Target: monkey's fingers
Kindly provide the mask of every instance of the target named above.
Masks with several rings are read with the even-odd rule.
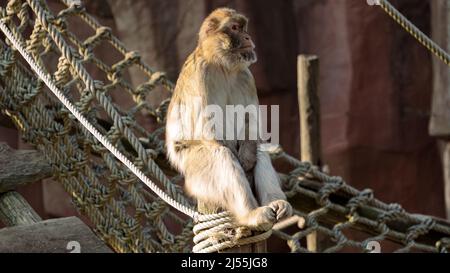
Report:
[[[277,221],[281,219],[286,217],[287,215],[287,208],[286,206],[281,208],[277,211]]]
[[[279,209],[280,208],[278,203],[276,202],[271,202],[268,206],[275,212],[277,212]]]

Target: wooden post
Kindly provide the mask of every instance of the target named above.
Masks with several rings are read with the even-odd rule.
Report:
[[[444,195],[446,207],[446,219],[450,221],[450,142],[449,142],[442,140],[438,140],[438,144],[441,156],[444,180]]]
[[[433,62],[433,93],[429,129],[430,135],[436,137],[439,146],[443,169],[444,179],[444,190],[447,215],[447,219],[450,220],[450,109],[448,106],[450,103],[450,68],[440,60],[436,58],[432,58]],[[432,39],[442,46],[446,51],[450,50],[450,0],[444,0],[440,1],[430,1],[432,18],[431,22],[432,30]]]
[[[300,142],[300,157],[301,161],[306,161],[316,165],[320,164],[321,145],[320,138],[320,105],[318,95],[319,60],[317,56],[309,55],[298,55],[298,97],[300,116],[300,131],[301,135]],[[318,251],[318,236],[317,232],[311,232],[307,237],[307,247],[309,251],[316,252]]]
[[[17,187],[32,183],[52,176],[52,171],[50,165],[43,159],[43,155],[37,151],[31,150],[15,150],[11,148],[4,142],[0,142],[0,193],[10,191],[16,189]]]
[[[450,141],[446,141],[446,146],[444,150],[443,160],[444,176],[445,198],[446,204],[447,220],[450,220]],[[450,25],[449,27],[450,21],[450,0],[446,1],[446,11],[447,31],[446,40],[447,50],[450,50]],[[450,91],[450,77],[448,72],[447,77],[446,88],[449,93]],[[449,70],[447,67],[447,73]]]
[[[14,191],[13,191],[0,194],[0,221],[7,226],[16,226],[33,224],[42,220],[36,212],[32,208],[24,198],[18,193]]]
[[[112,253],[111,249],[99,238],[95,235],[89,227],[76,217],[72,217],[51,219],[28,225],[0,229],[0,253]]]
[[[39,152],[32,150],[12,150],[7,144],[2,142],[0,145],[0,221],[9,226],[16,226],[32,224],[42,220],[39,216],[22,196],[17,192],[13,190],[20,186],[35,182],[52,175],[51,168],[49,164],[42,160],[42,156]]]

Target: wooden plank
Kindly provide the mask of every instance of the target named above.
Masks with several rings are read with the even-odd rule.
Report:
[[[50,165],[43,159],[43,155],[37,151],[31,150],[14,150],[5,143],[0,141],[0,193],[15,189],[20,186],[35,182],[52,176],[52,171]]]
[[[92,253],[109,253],[113,252],[77,217],[69,217],[67,218],[53,219],[44,221],[30,225],[25,226],[11,227],[0,229],[0,253],[67,253],[71,252]]]
[[[446,206],[446,216],[447,220],[450,220],[450,142],[443,141],[439,141],[439,144],[442,156],[442,161],[444,180],[444,194]]]
[[[19,193],[13,191],[9,192],[0,194],[0,221],[7,226],[17,226],[33,224],[42,220],[39,216],[28,203]]]
[[[320,164],[321,145],[320,136],[320,105],[318,95],[318,93],[319,60],[317,56],[307,55],[298,55],[298,96],[300,116],[301,148],[300,153],[302,161],[306,161],[316,165]]]
[[[450,68],[437,58],[433,58],[433,91],[431,115],[429,127],[430,135],[440,138],[439,143],[443,169],[444,179],[444,191],[446,207],[447,219],[450,220],[450,131]],[[432,28],[432,39],[448,51],[450,51],[450,0],[442,0],[438,1],[431,1],[431,6],[432,18],[431,22]]]
[[[300,115],[300,130],[301,134],[300,139],[300,157],[301,161],[311,162],[314,165],[320,165],[321,144],[320,137],[320,105],[318,95],[318,93],[319,60],[317,56],[311,55],[298,55],[298,99]],[[316,252],[319,250],[318,243],[319,238],[317,232],[314,231],[307,235],[307,247],[309,251]]]
[[[429,128],[430,135],[439,137],[450,138],[450,70],[450,69],[447,65],[437,58],[433,58],[433,91],[431,113]],[[450,52],[450,0],[442,0],[438,1],[430,1],[432,17],[431,17],[432,39],[444,49]]]

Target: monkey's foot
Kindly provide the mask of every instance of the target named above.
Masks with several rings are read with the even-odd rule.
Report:
[[[287,201],[283,200],[276,200],[274,201],[270,202],[268,206],[272,208],[276,214],[276,217],[277,221],[281,219],[292,215],[292,207]]]
[[[255,209],[251,212],[250,213],[248,217],[248,223],[245,225],[247,226],[251,229],[261,231],[265,231],[271,229],[276,220],[276,214],[274,210],[270,207],[268,206],[262,206],[264,207],[259,207]]]

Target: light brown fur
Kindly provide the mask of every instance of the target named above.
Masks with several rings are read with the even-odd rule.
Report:
[[[176,85],[168,111],[166,131],[166,139],[169,161],[184,175],[187,192],[198,200],[230,211],[240,224],[257,229],[269,229],[276,220],[291,214],[292,209],[280,187],[278,177],[267,154],[259,149],[260,140],[221,140],[216,136],[227,132],[207,131],[206,137],[203,125],[209,118],[200,114],[207,106],[216,105],[224,110],[226,105],[259,106],[254,79],[248,67],[257,60],[253,43],[247,33],[247,18],[231,9],[223,8],[214,11],[205,19],[200,30],[198,46],[185,62]],[[234,128],[238,131],[249,129],[246,122],[243,128]],[[230,122],[231,118],[224,116],[224,123]]]

